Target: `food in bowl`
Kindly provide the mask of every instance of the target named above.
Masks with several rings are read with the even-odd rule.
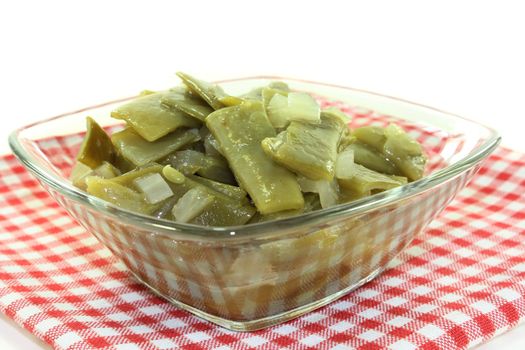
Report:
[[[426,159],[424,175],[418,182],[407,179],[407,184],[343,204],[294,216],[234,226],[207,226],[162,219],[136,211],[128,210],[89,194],[72,184],[69,178],[83,139],[86,115],[90,115],[102,126],[113,134],[122,130],[121,122],[109,117],[110,113],[123,107],[123,101],[114,101],[35,123],[15,131],[10,135],[10,144],[15,154],[57,202],[125,264],[129,271],[153,291],[179,307],[209,321],[234,330],[254,330],[281,323],[332,302],[367,282],[392,265],[393,260],[446,206],[474,175],[482,162],[498,145],[500,138],[494,130],[466,119],[425,106],[382,95],[350,88],[278,77],[253,77],[220,82],[220,86],[231,95],[241,96],[252,89],[250,96],[262,96],[261,86],[284,87],[274,81],[283,81],[294,91],[308,91],[320,103],[322,110],[334,105],[350,116],[353,134],[362,126],[387,126],[392,123],[399,125],[423,146]],[[370,168],[374,164],[379,172],[387,174],[393,164],[377,161],[369,147],[353,141],[355,163]],[[196,172],[193,179],[217,190],[221,189],[231,197],[239,199],[248,197],[244,191],[222,186],[203,177]],[[122,161],[93,168],[100,178],[113,176],[116,168],[126,166],[126,162]],[[212,108],[210,102],[180,106],[197,115],[206,115]],[[182,177],[157,161],[160,175],[177,183]],[[306,204],[319,194],[307,193],[303,195]],[[147,138],[166,131],[153,129]],[[211,138],[204,138],[204,148],[210,146]],[[359,158],[359,154],[371,155],[373,161],[366,162],[368,156]],[[178,118],[173,123],[186,123],[188,119]],[[180,130],[195,129],[193,125],[185,125]],[[122,179],[120,186],[132,178]],[[148,143],[139,146],[144,151]]]
[[[385,127],[364,126],[350,130],[350,117],[337,108],[322,108],[309,93],[293,91],[283,82],[275,81],[240,96],[229,96],[217,85],[202,81],[184,73],[178,73],[184,85],[160,92],[148,91],[113,110],[110,116],[126,121],[126,128],[109,136],[92,118],[87,117],[87,131],[71,176],[74,185],[90,194],[124,209],[162,219],[205,226],[237,226],[290,217],[356,200],[418,180],[423,176],[427,159],[420,144],[394,123]]]

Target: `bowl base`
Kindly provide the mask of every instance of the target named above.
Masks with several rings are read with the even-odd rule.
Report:
[[[275,325],[283,323],[326,305],[344,296],[359,287],[369,282],[382,272],[386,268],[378,268],[371,273],[366,277],[338,292],[330,295],[324,298],[302,306],[286,311],[282,313],[258,319],[245,321],[238,321],[226,319],[206,312],[181,302],[168,296],[163,295],[133,272],[129,271],[135,278],[150,289],[156,294],[178,307],[193,314],[198,317],[230,330],[243,332],[263,329]]]

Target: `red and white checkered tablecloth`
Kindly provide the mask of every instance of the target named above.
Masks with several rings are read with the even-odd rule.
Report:
[[[250,333],[236,333],[203,321],[157,297],[131,277],[120,262],[113,258],[108,250],[70,218],[22,167],[13,156],[0,157],[0,310],[26,329],[58,349],[242,349],[258,347],[265,349],[417,349],[465,349],[485,341],[509,329],[525,319],[525,155],[500,148],[492,155],[469,185],[410,247],[392,262],[389,269],[378,278],[345,297],[303,317],[269,329]]]

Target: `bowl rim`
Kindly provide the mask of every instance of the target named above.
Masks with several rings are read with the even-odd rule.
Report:
[[[19,136],[26,129],[52,121],[72,114],[76,114],[131,99],[137,96],[122,98],[61,114],[29,124],[14,130],[9,136],[9,145],[14,154],[29,171],[39,179],[61,194],[92,209],[117,218],[149,230],[153,228],[177,235],[182,235],[188,238],[209,239],[245,239],[262,238],[276,233],[285,237],[284,230],[296,230],[301,227],[315,225],[323,225],[328,220],[348,216],[358,215],[408,198],[417,195],[461,174],[471,168],[491,154],[501,141],[501,137],[495,129],[455,114],[400,98],[356,88],[332,84],[280,76],[262,75],[216,81],[216,83],[227,83],[251,80],[281,80],[337,88],[367,94],[416,106],[463,120],[483,128],[491,135],[480,145],[475,148],[465,157],[448,166],[418,180],[393,189],[354,201],[288,218],[262,222],[246,225],[211,227],[182,223],[152,217],[126,210],[96,197],[90,195],[75,187],[68,181],[48,171],[27,152]]]

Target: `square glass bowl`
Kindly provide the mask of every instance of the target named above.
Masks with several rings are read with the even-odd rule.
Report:
[[[254,77],[220,82],[230,94],[239,94],[277,79],[288,83],[292,89],[310,92],[317,97],[323,106],[333,105],[341,108],[353,117],[351,126],[368,125],[385,125],[394,120],[421,142],[430,159],[426,177],[404,186],[349,203],[291,218],[237,227],[202,227],[157,219],[126,211],[79,190],[67,180],[85,129],[85,117],[90,115],[109,130],[121,127],[108,113],[125,100],[116,101],[62,115],[21,128],[10,134],[10,146],[25,167],[36,176],[44,188],[83,226],[124,262],[134,276],[159,295],[176,305],[198,316],[232,330],[255,330],[286,321],[337,299],[377,276],[400,251],[437,216],[474,175],[481,163],[497,146],[500,139],[494,130],[465,119],[431,108],[401,100],[355,89],[276,77]]]

